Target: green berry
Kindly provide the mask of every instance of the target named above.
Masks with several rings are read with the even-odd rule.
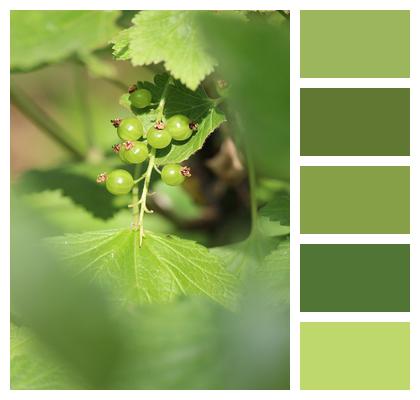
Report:
[[[126,158],[126,153],[127,151],[123,145],[122,144],[119,150],[118,155],[121,161],[125,162],[123,163],[128,163],[128,160]]]
[[[156,149],[162,149],[168,146],[171,142],[172,138],[169,132],[165,129],[160,130],[153,127],[152,126],[147,133],[147,141],[150,146]]]
[[[131,174],[125,170],[119,169],[113,171],[107,176],[106,181],[106,187],[108,191],[112,194],[117,195],[121,195],[128,194],[131,190],[134,184],[133,178]]]
[[[171,186],[175,186],[179,185],[184,182],[185,178],[185,176],[183,173],[184,168],[186,168],[178,164],[169,164],[164,166],[161,172],[161,177],[164,183]]]
[[[145,89],[138,89],[134,91],[129,95],[129,100],[132,106],[136,107],[137,108],[144,108],[150,105],[152,97],[151,93],[149,90]]]
[[[177,114],[171,117],[167,121],[166,128],[169,132],[173,139],[178,140],[185,140],[192,136],[192,130],[189,125],[190,123],[189,118],[184,115]]]
[[[134,141],[140,138],[143,134],[143,126],[139,119],[135,117],[130,117],[132,118],[127,118],[122,120],[119,124],[117,130],[118,135],[121,139],[125,141],[129,140],[130,141]]]
[[[126,161],[133,164],[139,164],[146,160],[149,156],[148,149],[147,145],[145,143],[137,141],[133,141],[135,142],[125,142],[130,144],[128,145],[130,146],[121,146],[126,149],[123,155]],[[129,147],[129,149],[126,148]]]

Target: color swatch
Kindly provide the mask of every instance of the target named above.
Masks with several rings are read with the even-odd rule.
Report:
[[[302,244],[300,248],[300,307],[302,312],[410,312],[410,249],[408,244]]]
[[[301,71],[301,78],[404,78],[410,76],[410,11],[399,10],[306,10],[301,12],[300,19],[300,35],[301,45],[300,49]]]
[[[406,88],[334,88],[330,89],[316,88],[301,89],[300,97],[301,105],[300,127],[301,133],[301,156],[410,156],[410,90]]]
[[[410,388],[410,376],[409,372],[410,356],[409,323],[391,322],[368,323],[360,322],[341,322],[327,323],[323,322],[311,323],[301,323],[301,389],[324,390],[405,390]]]
[[[301,171],[300,194],[300,215],[301,233],[306,234],[408,234],[410,230],[410,212],[409,167],[391,166],[354,166],[314,167],[302,166]]]

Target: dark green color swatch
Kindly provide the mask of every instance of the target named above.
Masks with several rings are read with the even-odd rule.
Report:
[[[300,248],[300,308],[302,312],[410,312],[410,249],[408,244],[303,244]]]
[[[344,167],[340,166],[326,167],[311,167],[305,166],[301,168],[300,197],[300,228],[302,234],[408,234],[410,230],[410,174],[409,167],[391,166],[364,166]]]
[[[306,322],[301,324],[300,345],[300,389],[319,390],[410,390],[410,324],[405,322]]]
[[[300,36],[301,46],[300,50],[301,78],[404,78],[410,76],[410,11],[398,10],[313,10],[300,12]]]
[[[301,90],[300,97],[301,110],[300,125],[301,134],[300,139],[302,156],[410,156],[410,90],[406,88],[346,88],[332,89],[306,88]]]

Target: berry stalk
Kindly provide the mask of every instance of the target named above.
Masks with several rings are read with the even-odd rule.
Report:
[[[139,220],[140,212],[138,195],[139,193],[139,189],[138,182],[136,182],[132,190],[132,207],[133,209],[132,214],[133,218],[132,219],[132,225],[133,229],[137,229],[139,226]],[[135,167],[134,176],[135,179],[138,179],[140,175],[141,171],[141,164],[137,164]]]
[[[151,176],[153,172],[155,160],[155,149],[151,149],[150,156],[148,166],[145,175],[143,188],[141,196],[139,203],[140,207],[138,219],[138,225],[140,234],[139,241],[140,247],[142,244],[142,240],[144,236],[144,225],[143,221],[145,212],[150,213],[154,212],[147,208],[147,198]],[[138,209],[138,204],[137,207]]]
[[[139,228],[139,244],[141,248],[144,233],[144,221],[143,223],[145,213],[151,213],[154,211],[147,209],[147,197],[149,189],[150,180],[154,169],[158,167],[155,166],[155,158],[156,150],[152,147],[149,157],[149,161],[147,169],[145,175],[144,179],[144,183],[142,192],[141,197],[137,204],[140,205],[139,215],[138,218],[137,225]],[[168,80],[162,94],[162,96],[157,109],[158,110],[156,123],[158,123],[162,120],[163,116],[163,112],[165,104],[165,97],[171,80]]]

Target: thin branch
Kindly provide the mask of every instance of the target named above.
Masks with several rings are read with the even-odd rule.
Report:
[[[84,159],[84,153],[74,146],[70,139],[71,135],[67,132],[49,115],[34,101],[27,96],[20,88],[12,84],[11,87],[11,102],[32,122],[65,148],[75,157],[79,159]]]

